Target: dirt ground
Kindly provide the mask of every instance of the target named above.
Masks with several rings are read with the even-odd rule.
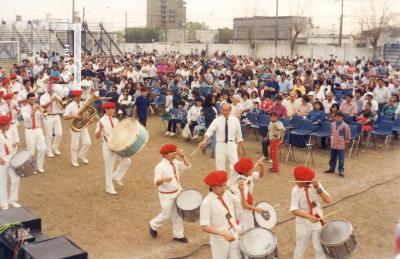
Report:
[[[160,212],[157,190],[153,184],[153,169],[161,158],[158,151],[161,145],[168,142],[177,143],[188,155],[196,148],[194,143],[186,142],[179,137],[165,137],[162,124],[158,118],[154,116],[147,121],[151,139],[141,153],[132,157],[132,164],[125,178],[123,187],[116,187],[118,196],[106,195],[105,189],[101,141],[94,139],[94,125],[89,127],[92,143],[88,157],[91,163],[74,169],[70,164],[70,140],[69,125],[64,123],[63,141],[61,148],[62,156],[54,158],[45,158],[45,173],[22,179],[20,200],[23,205],[42,217],[43,232],[51,236],[66,235],[88,252],[91,258],[101,259],[150,258],[169,258],[186,255],[202,244],[208,243],[208,236],[202,233],[198,224],[185,223],[185,233],[191,243],[187,245],[174,243],[171,237],[171,225],[167,224],[159,230],[159,238],[153,241],[148,232],[148,222]],[[359,244],[359,249],[353,258],[393,258],[394,229],[400,214],[400,178],[384,185],[379,186],[325,210],[325,214],[341,208],[341,212],[329,219],[347,219],[353,225]],[[319,174],[320,178],[328,180],[323,184],[335,202],[342,198],[399,175],[400,171],[398,166],[399,142],[397,141],[393,150],[385,152],[379,149],[370,148],[351,159],[346,159],[346,178],[342,179],[336,175]],[[292,169],[297,164],[293,162],[288,164],[282,163],[280,175],[268,174],[256,184],[255,199],[267,201],[273,204],[280,204],[277,210],[279,222],[292,217],[289,211],[290,193],[293,184],[288,182],[292,177]],[[191,158],[192,168],[182,175],[183,188],[194,188],[206,195],[208,191],[202,180],[207,173],[215,167],[208,150],[205,156],[200,152]],[[291,258],[294,250],[294,220],[273,228],[277,236],[280,258]],[[248,134],[245,143],[246,154],[256,159],[261,156],[261,147],[252,134]],[[327,168],[328,155],[326,151],[315,150],[314,154],[316,171],[321,172]],[[189,258],[210,258],[209,246]],[[304,161],[305,152],[295,150],[297,162]],[[313,258],[311,244],[306,258]],[[24,137],[21,129],[20,136],[23,141]]]

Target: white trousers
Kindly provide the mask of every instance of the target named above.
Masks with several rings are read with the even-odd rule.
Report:
[[[103,142],[102,148],[104,161],[105,171],[105,173],[106,191],[111,192],[115,191],[113,183],[113,178],[116,180],[121,181],[125,175],[131,163],[131,159],[129,158],[121,157],[114,152],[110,150],[107,143]],[[118,166],[117,165],[115,172],[114,169],[115,163],[118,158],[120,159]]]
[[[229,175],[228,186],[231,186],[234,182],[237,176],[237,174],[234,170],[234,164],[238,161],[237,144],[234,142],[230,142],[226,143],[222,142],[218,142],[216,145],[215,155],[216,167],[217,170],[226,170],[226,163],[228,160],[229,164],[229,170],[230,174]]]
[[[19,197],[19,189],[20,177],[15,173],[14,169],[10,166],[8,162],[6,164],[2,165],[0,165],[0,206],[3,207],[8,206],[9,201],[10,202],[17,202]],[[8,176],[9,176],[11,180],[10,187],[10,191],[8,194]]]
[[[48,115],[47,118],[43,119],[43,121],[45,128],[45,135],[46,149],[48,153],[53,153],[53,149],[58,149],[61,141],[62,135],[62,129],[61,120],[59,115]],[[52,141],[53,137],[53,132],[54,134],[54,142]]]
[[[18,127],[17,123],[14,123],[10,125],[10,129],[9,129],[11,141],[12,141],[12,144],[15,144],[20,142],[19,132],[18,131]]]
[[[79,155],[80,158],[86,158],[86,154],[88,151],[91,145],[91,141],[87,127],[80,132],[75,132],[71,130],[71,162],[74,163],[78,163],[78,155],[79,144],[80,140],[82,142],[82,146]]]
[[[325,255],[321,246],[319,239],[319,231],[321,230],[316,229],[310,224],[300,223],[296,222],[296,247],[294,253],[294,259],[303,259],[310,240],[311,240],[313,245],[315,258],[318,259],[324,259]]]
[[[25,132],[25,138],[27,150],[28,151],[30,152],[32,156],[35,156],[35,152],[37,149],[37,163],[38,169],[43,169],[46,149],[45,139],[41,128],[31,129],[27,129],[26,127]]]
[[[232,242],[229,242],[225,240],[213,240],[211,243],[211,250],[212,258],[215,259],[242,259],[242,256],[240,250],[238,246],[238,241],[236,240]]]
[[[172,230],[174,238],[184,238],[184,232],[183,219],[179,215],[177,211],[176,202],[176,194],[159,194],[161,209],[161,213],[155,218],[150,221],[150,225],[153,230],[156,230],[166,223],[170,217],[172,221]]]

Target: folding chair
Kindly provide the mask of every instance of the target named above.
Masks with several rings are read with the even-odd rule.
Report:
[[[346,124],[350,124],[355,122],[354,117],[355,116],[345,115],[343,119],[343,120]]]
[[[385,150],[388,150],[392,139],[393,133],[393,123],[392,121],[388,121],[384,120],[379,123],[379,127],[378,128],[373,130],[368,134],[367,143],[367,147],[368,147],[371,140],[374,142],[374,136],[380,136],[385,137],[384,146],[385,146]]]
[[[393,127],[393,131],[397,133],[400,133],[400,117],[398,118],[394,121]]]
[[[290,129],[295,129],[298,125],[300,121],[304,120],[302,116],[296,115],[295,116],[294,115],[290,121],[289,126]]]
[[[269,115],[265,114],[263,114],[258,117],[258,122],[256,124],[252,124],[251,127],[251,128],[255,129],[259,129],[258,130],[261,135],[263,135],[264,131],[268,132],[268,127],[270,122],[270,118]],[[256,139],[258,139],[257,136],[258,135],[256,135]],[[255,133],[256,134],[256,130]]]
[[[393,121],[393,117],[392,116],[380,115],[379,115],[375,122],[374,127],[374,129],[378,129],[379,127],[381,122],[384,121]]]
[[[359,146],[359,144],[361,140],[361,131],[359,131],[359,126],[355,124],[349,124],[351,137],[351,146],[349,152],[349,159],[353,153],[353,150],[354,150],[354,154],[356,154]],[[355,143],[357,142],[356,147],[355,147]],[[355,148],[355,151],[354,149]]]
[[[331,122],[327,121],[323,121],[325,122],[322,122],[321,127],[316,131],[311,133],[310,136],[313,137],[315,138],[313,139],[322,138],[326,138],[330,137],[331,133]],[[310,141],[311,143],[311,139],[310,137]]]
[[[178,109],[172,108],[170,111],[160,116],[160,119],[165,129],[166,130],[167,130],[167,126],[166,126],[165,122],[169,122],[171,120],[175,118],[175,117],[178,113]]]
[[[155,107],[155,108],[158,112],[160,108],[165,108],[166,100],[166,95],[161,95],[157,96],[154,103]]]
[[[245,117],[247,122],[246,121],[246,125],[245,123],[246,128],[250,128],[250,130],[258,129],[258,114],[257,114],[253,112],[248,112]],[[257,139],[257,135],[255,131],[254,133]]]
[[[312,164],[314,164],[313,156],[312,154],[312,150],[313,144],[309,143],[308,144],[311,132],[312,134],[312,122],[308,120],[304,120],[300,121],[297,128],[289,133],[288,140],[288,152],[286,158],[286,163],[291,155],[293,161],[294,159],[293,147],[302,148],[307,150],[307,156],[305,161],[305,165],[307,165],[309,159],[311,156]]]

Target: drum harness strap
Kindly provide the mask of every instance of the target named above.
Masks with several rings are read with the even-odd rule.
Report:
[[[234,229],[236,232],[238,229],[238,227],[239,222],[238,218],[234,224],[231,220],[232,218],[232,214],[231,214],[227,205],[222,196],[217,196],[217,197],[221,202],[223,206],[227,211],[226,218],[230,227],[230,229]]]
[[[320,222],[322,226],[326,223],[323,221],[325,220],[321,219],[320,215],[318,215],[318,213],[313,214],[313,208],[317,206],[316,202],[311,200],[309,193],[309,186],[308,186],[304,188],[307,200],[309,207],[309,214],[312,215],[317,216],[315,217],[320,218]]]

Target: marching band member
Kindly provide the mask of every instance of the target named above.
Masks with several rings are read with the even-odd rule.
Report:
[[[87,160],[86,155],[91,145],[91,140],[87,128],[85,128],[80,132],[76,132],[71,129],[71,162],[73,167],[79,167],[78,158],[85,164],[89,163],[88,158]],[[68,104],[65,110],[63,119],[66,120],[80,119],[82,115],[78,115],[78,111],[80,110],[80,105],[82,90],[71,90],[71,94],[73,101]],[[80,139],[82,142],[82,146],[78,156],[79,143]]]
[[[41,124],[41,119],[43,115],[38,108],[36,102],[36,97],[34,93],[28,93],[27,98],[27,104],[21,109],[21,113],[24,121],[25,131],[25,140],[28,152],[29,151],[34,157],[35,153],[35,149],[37,149],[37,160],[38,172],[43,173],[45,169],[43,169],[46,147],[44,136],[42,129],[40,128]]]
[[[211,253],[213,259],[241,259],[242,257],[240,250],[239,250],[237,237],[241,231],[238,225],[236,210],[238,209],[247,207],[246,199],[244,197],[244,183],[240,181],[239,188],[242,199],[238,198],[237,196],[226,190],[227,182],[227,172],[222,170],[218,170],[209,173],[204,179],[204,182],[209,186],[210,190],[209,194],[204,199],[200,208],[200,225],[203,231],[210,234]]]
[[[10,142],[10,137],[8,131],[10,127],[10,117],[7,115],[0,115],[0,206],[3,210],[8,209],[10,205],[14,207],[21,207],[18,203],[20,177],[16,174],[14,170],[10,165],[10,158],[14,155],[15,151]],[[10,193],[8,196],[8,175],[11,179]]]
[[[27,101],[28,101],[28,97],[26,96],[30,93],[33,93],[33,91],[30,80],[24,80],[23,83],[24,86],[18,93],[17,99],[19,104],[22,106],[26,105]]]
[[[47,155],[50,158],[56,155],[61,155],[59,148],[62,136],[62,127],[61,122],[60,115],[62,115],[62,108],[57,100],[61,101],[54,92],[52,84],[48,84],[46,92],[40,97],[40,104],[42,108],[47,110],[47,116],[43,120],[45,128],[45,136]],[[53,140],[53,132],[54,134],[54,143]]]
[[[157,232],[158,228],[165,224],[170,217],[172,221],[173,239],[176,241],[184,243],[188,243],[188,239],[184,235],[183,221],[177,212],[176,203],[176,199],[182,189],[180,182],[180,174],[182,171],[191,167],[191,165],[187,158],[182,152],[181,150],[178,150],[176,145],[170,144],[166,144],[161,147],[160,152],[163,158],[157,165],[155,168],[155,173],[154,182],[158,189],[161,208],[161,213],[155,218],[151,220],[149,224],[150,228],[150,234],[153,238],[157,238],[158,233]],[[180,156],[183,161],[176,160],[176,155]]]
[[[10,76],[10,87],[13,93],[22,91],[23,87],[19,81],[18,80],[16,73],[12,73]]]
[[[294,177],[296,181],[299,181],[295,187],[293,187],[291,194],[291,204],[290,209],[292,214],[296,216],[296,247],[294,253],[294,259],[303,259],[309,242],[311,240],[313,245],[315,258],[320,259],[326,258],[325,256],[319,240],[319,233],[324,223],[322,218],[323,214],[319,200],[319,196],[325,204],[330,204],[330,196],[324,189],[321,184],[317,181],[315,172],[311,168],[304,166],[297,166],[294,170]]]
[[[240,197],[240,191],[239,187],[240,181],[244,181],[244,195],[248,205],[251,209],[239,209],[238,215],[240,220],[240,224],[242,231],[255,227],[254,220],[253,211],[260,213],[264,212],[264,210],[253,206],[253,196],[254,182],[260,178],[264,176],[265,169],[261,159],[254,165],[252,159],[247,157],[242,157],[234,166],[235,172],[239,173],[236,183],[232,186],[232,190],[234,194]],[[251,170],[256,167],[259,167],[260,171],[258,172],[251,172]]]
[[[96,138],[99,139],[103,137],[103,146],[102,146],[105,170],[106,193],[113,195],[116,195],[117,193],[114,188],[113,179],[118,185],[123,186],[122,180],[130,165],[132,159],[123,157],[118,156],[115,152],[111,151],[108,145],[107,141],[110,134],[113,128],[118,124],[119,120],[112,117],[115,112],[116,107],[115,103],[111,102],[106,103],[101,106],[105,111],[105,113],[99,121],[98,121],[95,133]],[[115,161],[119,157],[120,161],[116,171],[113,173]]]
[[[9,78],[5,78],[2,80],[2,84],[3,88],[2,91],[4,95],[8,93],[13,93],[10,87],[10,82]]]
[[[87,100],[88,99],[90,95],[92,90],[93,90],[93,82],[90,76],[83,76],[83,79],[81,83],[81,87],[83,91],[82,99],[85,100]]]
[[[0,106],[0,113],[3,115],[8,115],[10,118],[10,127],[9,131],[11,142],[11,143],[15,149],[18,145],[20,141],[18,129],[18,112],[16,102],[13,98],[13,94],[11,92],[10,94],[6,94],[4,97],[5,103],[1,105]]]
[[[243,149],[242,147],[243,141],[240,123],[239,119],[231,115],[230,116],[231,108],[231,104],[225,103],[221,106],[222,115],[214,119],[209,127],[205,133],[203,141],[199,143],[199,146],[204,149],[207,145],[208,141],[215,132],[216,134],[216,141],[217,141],[215,154],[216,166],[216,170],[225,170],[226,160],[230,161],[229,162],[230,173],[229,186],[234,182],[237,175],[234,171],[234,165],[238,160],[238,151],[241,155]]]

